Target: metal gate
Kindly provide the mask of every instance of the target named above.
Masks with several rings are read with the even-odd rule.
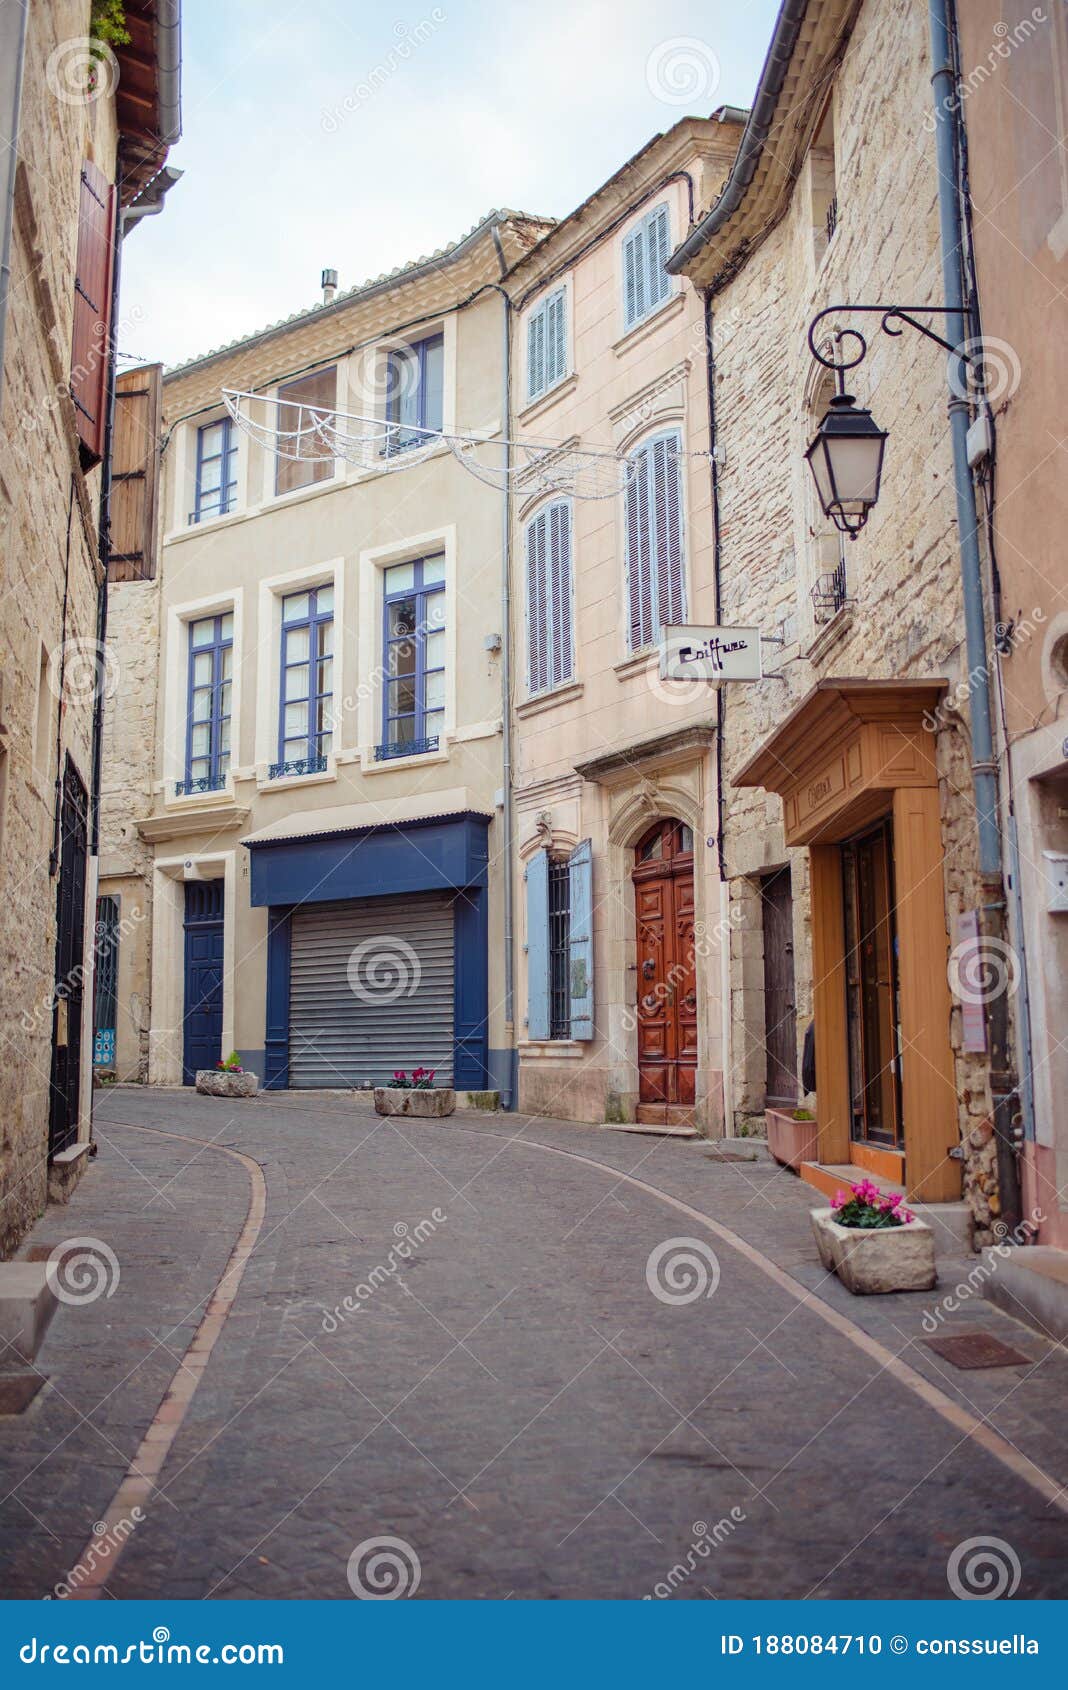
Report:
[[[290,1008],[290,1084],[295,1087],[344,1087],[387,1082],[396,1069],[434,1068],[438,1081],[452,1083],[454,1026],[454,907],[449,895],[429,894],[322,904],[295,911],[292,921]]]
[[[88,832],[88,803],[86,789],[68,754],[65,767],[62,797],[57,902],[57,932],[53,1027],[49,1147],[51,1157],[71,1147],[77,1139],[80,1104],[80,1081],[84,964],[85,899]]]

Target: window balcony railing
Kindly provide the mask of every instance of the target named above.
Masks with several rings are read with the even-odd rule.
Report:
[[[841,557],[835,568],[818,576],[810,594],[817,624],[826,624],[849,603],[847,588],[845,560]]]
[[[327,768],[327,756],[320,756],[280,761],[270,765],[268,771],[268,779],[272,781],[289,777],[300,777],[325,772]]]
[[[376,745],[374,755],[376,761],[389,760],[434,752],[439,749],[439,736],[395,743],[385,743]]]
[[[226,777],[221,775],[179,780],[175,784],[175,796],[191,795],[224,790],[226,785]]]

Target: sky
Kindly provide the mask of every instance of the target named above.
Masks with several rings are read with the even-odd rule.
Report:
[[[337,268],[342,291],[457,240],[495,206],[560,217],[570,211],[653,136],[686,115],[709,115],[719,104],[750,105],[771,33],[778,0],[398,0],[388,5],[320,0],[183,0],[183,135],[168,161],[185,172],[159,217],[145,221],[123,246],[120,352],[173,365],[317,303],[323,267]]]

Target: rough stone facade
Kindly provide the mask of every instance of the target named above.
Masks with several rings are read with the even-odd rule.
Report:
[[[81,473],[73,407],[66,388],[70,369],[81,164],[88,157],[113,179],[117,137],[111,100],[73,102],[57,96],[48,80],[49,57],[60,44],[88,33],[89,0],[56,0],[30,7],[20,122],[0,422],[0,887],[0,998],[4,1005],[4,1050],[0,1070],[0,1256],[8,1255],[44,1207],[46,1196],[56,923],[56,880],[50,865],[62,773],[69,756],[87,790],[91,785],[98,571],[95,528],[100,473]],[[84,984],[80,1137],[88,1133],[92,998],[90,973]],[[87,957],[91,957],[93,886],[87,886]]]
[[[845,543],[846,604],[817,613],[811,589],[838,560],[837,545],[816,503],[803,453],[830,395],[805,341],[814,314],[837,302],[939,302],[942,292],[933,142],[924,125],[931,96],[926,13],[910,0],[883,0],[863,6],[830,87],[837,222],[828,240],[820,202],[817,149],[810,150],[782,217],[713,297],[717,441],[726,456],[719,473],[724,623],[757,626],[783,644],[765,647],[765,680],[728,689],[722,718],[725,750],[725,852],[734,919],[731,974],[732,1104],[735,1132],[762,1132],[766,1075],[761,875],[789,863],[792,877],[798,1054],[811,1013],[812,978],[808,851],[785,848],[781,799],[760,788],[737,788],[732,777],[819,679],[827,676],[960,678],[964,664],[960,572],[942,354],[911,331],[896,339],[880,333],[878,316],[862,320],[870,350],[849,386],[889,435],[880,500],[859,540]],[[948,947],[959,910],[979,904],[966,706],[945,713],[937,734]],[[960,1011],[953,1010],[952,1031],[967,1193],[982,1239],[997,1209],[986,1060],[961,1051]]]

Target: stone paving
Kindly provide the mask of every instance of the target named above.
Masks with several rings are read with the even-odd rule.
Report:
[[[960,1374],[921,1343],[923,1318],[975,1263],[942,1261],[940,1288],[931,1294],[856,1300],[821,1273],[808,1227],[809,1191],[772,1164],[717,1161],[707,1145],[510,1116],[457,1115],[447,1122],[380,1121],[361,1098],[297,1093],[233,1104],[178,1092],[119,1088],[97,1098],[99,1155],[68,1209],[49,1208],[28,1245],[94,1236],[113,1250],[121,1273],[112,1295],[58,1310],[38,1360],[48,1382],[24,1416],[0,1419],[0,1587],[8,1596],[47,1596],[82,1558],[191,1341],[247,1216],[250,1178],[218,1145],[251,1155],[267,1177],[267,1217],[222,1332],[163,1467],[161,1485],[108,1578],[107,1593],[119,1597],[352,1597],[349,1557],[368,1540],[393,1537],[402,1582],[418,1560],[420,1598],[946,1597],[952,1551],[972,1537],[996,1537],[1020,1575],[1017,1598],[1068,1597],[1068,1518],[815,1313],[817,1299],[841,1312],[1064,1483],[1062,1421],[1068,1370],[1065,1352],[975,1297],[938,1319],[939,1329],[996,1332],[1028,1356],[1029,1366]],[[620,1174],[628,1173],[736,1231],[811,1295],[801,1302],[755,1263]],[[660,1245],[668,1296],[677,1239],[694,1238],[711,1294],[671,1303],[651,1291],[646,1268]],[[378,1576],[365,1556],[351,1574],[357,1585]]]

